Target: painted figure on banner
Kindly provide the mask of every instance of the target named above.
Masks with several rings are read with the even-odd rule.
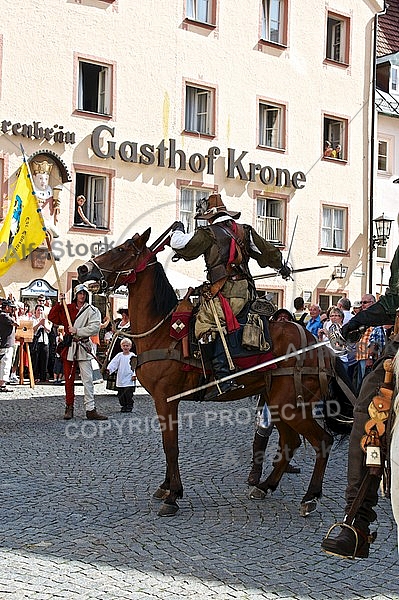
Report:
[[[56,227],[58,221],[59,209],[59,204],[58,197],[56,200],[54,197],[53,189],[50,184],[50,175],[54,166],[54,164],[46,160],[41,161],[32,161],[31,166],[32,176],[35,193],[43,218],[46,228],[49,232],[52,238],[59,238],[59,233]]]

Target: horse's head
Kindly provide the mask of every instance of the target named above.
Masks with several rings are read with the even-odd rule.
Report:
[[[151,233],[151,228],[148,228],[142,235],[136,234],[122,244],[98,256],[94,257],[84,264],[78,267],[78,278],[81,283],[89,281],[95,281],[99,282],[102,290],[113,289],[122,285],[135,281],[135,277],[137,272],[144,270],[154,255],[146,245]]]

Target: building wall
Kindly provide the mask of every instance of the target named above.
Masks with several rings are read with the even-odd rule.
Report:
[[[373,18],[384,2],[357,2],[348,12],[348,3],[341,0],[326,5],[315,0],[304,2],[287,1],[288,33],[286,46],[260,44],[260,1],[244,0],[238,3],[216,2],[216,27],[201,27],[186,19],[186,2],[141,2],[86,0],[63,2],[52,0],[43,5],[39,0],[4,0],[0,27],[1,57],[1,119],[13,123],[40,122],[43,127],[64,126],[64,130],[75,133],[76,144],[64,144],[41,141],[7,133],[0,134],[0,155],[3,159],[3,191],[9,198],[21,159],[20,142],[28,155],[47,148],[58,154],[72,175],[72,181],[64,183],[61,193],[60,240],[64,246],[90,245],[101,240],[120,241],[151,226],[153,240],[179,216],[180,185],[202,184],[207,191],[218,190],[230,209],[242,211],[242,221],[255,224],[255,199],[258,192],[282,194],[287,198],[284,256],[286,255],[298,216],[290,259],[294,268],[326,265],[325,269],[298,274],[290,283],[278,277],[258,282],[260,288],[282,290],[281,302],[290,308],[294,297],[310,290],[314,302],[321,290],[358,299],[366,287],[367,255],[367,213],[369,153],[370,93]],[[101,124],[114,129],[113,139],[117,145],[124,141],[155,145],[172,137],[188,157],[197,152],[205,156],[212,145],[221,149],[212,174],[125,162],[117,158],[101,158],[92,153],[91,140],[92,131]],[[85,167],[112,175],[109,230],[72,229],[75,200],[75,169]],[[77,111],[78,77],[78,58],[111,65],[115,75],[112,96],[113,109],[110,119]],[[184,91],[187,80],[198,87],[211,86],[216,93],[215,136],[184,134]],[[266,186],[257,177],[255,182],[226,177],[229,147],[237,157],[246,150],[242,163],[246,171],[251,163],[302,172],[307,176],[303,189]],[[260,149],[257,143],[257,103],[259,98],[287,106],[286,150]],[[348,209],[347,253],[321,252],[322,203]],[[327,10],[347,18],[350,25],[349,66],[325,61]],[[348,120],[347,160],[338,161],[323,160],[323,117],[324,113]],[[18,297],[20,288],[39,276],[56,287],[56,279],[49,260],[43,270],[32,269],[28,259],[12,267],[2,279],[3,287]],[[63,285],[68,287],[78,265],[88,257],[65,254],[57,264]],[[203,261],[188,264],[180,262],[173,269],[203,280]],[[333,268],[342,262],[350,268],[345,280],[331,279]],[[167,250],[160,259],[169,265],[171,254]],[[254,275],[262,271],[252,264]],[[4,199],[3,216],[9,204]]]

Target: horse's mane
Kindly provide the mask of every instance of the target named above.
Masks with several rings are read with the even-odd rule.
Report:
[[[177,305],[178,301],[177,296],[175,292],[167,278],[163,267],[160,263],[156,263],[154,275],[154,292],[151,303],[150,310],[156,315],[165,316]]]

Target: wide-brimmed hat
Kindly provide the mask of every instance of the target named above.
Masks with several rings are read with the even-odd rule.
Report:
[[[352,308],[361,308],[362,306],[362,304],[360,300],[358,300],[353,302]]]
[[[194,218],[199,219],[210,220],[218,216],[226,215],[231,217],[233,219],[239,219],[242,212],[228,211],[221,198],[220,194],[211,194],[206,201],[201,202],[200,208]]]
[[[281,314],[286,314],[289,316],[289,320],[294,322],[294,318],[292,314],[289,310],[284,308],[280,308],[272,315],[271,319],[274,321],[276,321]]]

